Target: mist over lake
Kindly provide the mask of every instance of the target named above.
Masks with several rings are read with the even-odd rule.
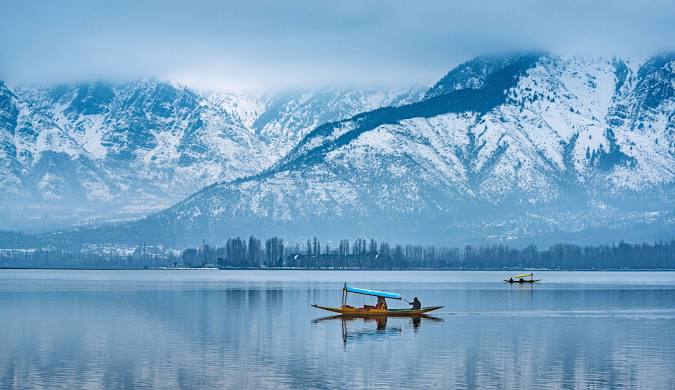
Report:
[[[628,388],[663,389],[675,386],[675,272],[537,272],[545,283],[533,286],[511,286],[501,281],[509,273],[493,272],[207,271],[87,271],[1,270],[0,275],[0,317],[3,323],[0,341],[0,376],[4,388],[210,388],[215,387],[272,389],[285,388],[536,388]],[[337,306],[343,283],[401,293],[407,299],[417,296],[426,305],[445,305],[430,318],[337,319],[309,305],[315,303]],[[354,295],[349,298],[352,305],[372,304],[372,297]],[[404,302],[390,300],[390,308],[407,306]]]

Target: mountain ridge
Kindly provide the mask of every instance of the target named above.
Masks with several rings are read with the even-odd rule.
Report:
[[[514,182],[515,190],[503,186],[502,182],[493,180],[494,173],[501,175],[502,170],[507,169],[511,172],[515,172],[511,167],[533,163],[522,159],[510,166],[502,161],[508,150],[514,148],[512,141],[501,144],[499,140],[514,136],[515,132],[510,134],[500,134],[493,146],[484,140],[476,147],[476,137],[480,137],[490,130],[486,124],[484,132],[471,132],[467,134],[466,145],[474,144],[474,147],[468,147],[464,151],[469,153],[472,149],[475,155],[457,154],[457,159],[462,160],[479,174],[472,179],[479,182],[483,188],[468,188],[461,194],[469,196],[469,203],[472,196],[478,196],[481,207],[491,210],[498,209],[500,204],[512,204],[514,211],[511,216],[516,222],[524,213],[520,206],[530,204],[535,206],[530,207],[531,220],[553,218],[545,215],[554,205],[552,201],[560,198],[558,203],[570,205],[584,199],[587,204],[582,211],[576,211],[576,215],[570,215],[571,222],[559,221],[556,225],[568,229],[584,230],[584,223],[580,220],[585,213],[598,207],[608,211],[598,214],[598,226],[606,220],[621,226],[628,217],[622,217],[618,207],[626,207],[621,205],[624,196],[621,191],[635,187],[633,183],[620,182],[625,178],[626,170],[634,169],[635,157],[630,156],[622,149],[627,145],[623,143],[619,146],[616,136],[611,128],[603,128],[595,114],[602,100],[602,96],[588,96],[592,99],[584,109],[588,111],[584,118],[590,123],[582,123],[583,129],[569,133],[567,140],[558,144],[553,143],[545,146],[557,149],[549,158],[542,159],[540,168],[530,167],[527,172],[532,176],[523,176],[525,186]],[[262,174],[253,176],[250,180],[244,179],[232,183],[212,186],[197,194],[169,210],[149,218],[160,220],[162,224],[178,224],[177,231],[189,230],[198,230],[199,223],[195,221],[194,215],[206,215],[205,220],[209,227],[206,231],[201,230],[201,235],[210,238],[209,232],[222,230],[231,234],[236,232],[225,229],[229,221],[236,220],[236,225],[257,233],[254,226],[248,226],[242,222],[248,219],[256,219],[255,208],[248,212],[245,204],[263,200],[250,194],[263,193],[266,188],[265,180],[271,185],[274,180],[268,178],[278,179],[284,186],[284,190],[272,191],[270,196],[284,197],[290,191],[306,182],[295,176],[285,181],[281,174],[293,176],[294,172],[291,162],[299,162],[297,168],[303,173],[325,174],[328,172],[312,172],[302,159],[294,159],[294,155],[313,139],[316,135],[325,136],[326,128],[337,131],[341,137],[354,129],[349,127],[349,122],[358,122],[362,115],[368,116],[374,113],[364,113],[343,122],[326,124],[309,134],[287,157],[283,159],[272,169]],[[549,103],[555,103],[556,97],[546,96],[540,91],[536,91],[527,85],[533,79],[525,78],[520,88],[505,91],[506,106],[513,105],[516,113],[521,112],[528,106],[537,105],[539,101],[545,100]],[[281,231],[290,229],[285,221],[297,219],[296,217],[289,218],[281,211],[275,218],[274,213],[278,205],[283,211],[283,207],[303,201],[297,196],[285,203],[274,204],[274,200],[267,199],[268,203],[262,209],[260,216],[262,223],[285,225],[283,228],[270,228],[267,234],[277,234]],[[527,70],[531,74],[546,70],[555,70],[558,65],[565,63],[568,59],[547,55],[540,57],[536,65]],[[665,164],[660,167],[664,176],[660,176],[660,182],[652,183],[652,190],[666,194],[672,188],[673,170]],[[597,73],[589,76],[582,87],[596,89],[601,75],[608,80],[607,72],[610,61],[601,61],[598,65]],[[668,224],[672,217],[672,198],[660,204],[662,199],[652,202],[651,207],[665,207],[659,218]],[[673,106],[672,91],[660,95],[664,104],[666,117]],[[341,191],[348,186],[339,185],[341,179],[339,175],[330,176],[325,182],[334,181],[331,191]],[[582,116],[579,108],[565,105],[564,110],[556,112],[558,116],[567,111],[571,117]],[[442,210],[453,201],[446,202],[441,194],[441,200],[430,204],[431,208],[447,212],[453,209]],[[470,113],[447,119],[462,121],[481,112],[480,107],[474,107]],[[333,201],[326,209],[337,211],[336,217],[340,220],[340,202]],[[365,192],[343,193],[347,196],[357,193],[360,200],[367,203],[365,194],[372,193],[372,187]],[[380,205],[379,211],[392,210],[396,213],[394,203],[385,203],[387,207]],[[649,211],[633,217],[638,222],[648,220]],[[487,145],[492,147],[489,154],[478,165],[475,160],[480,160]],[[645,172],[634,172],[632,180],[642,181]],[[369,129],[370,133],[376,131],[378,127],[385,128],[392,123],[378,123],[374,129]],[[337,149],[350,143],[333,142],[330,147]],[[232,206],[239,195],[247,200],[239,202],[240,208]],[[536,212],[532,215],[532,210],[537,210],[538,203],[543,205],[540,217]],[[544,178],[539,169],[549,171],[551,178]],[[363,203],[355,202],[350,205],[358,209],[364,207]],[[561,207],[558,220],[566,215],[565,207]],[[312,229],[305,228],[297,233],[309,235]],[[348,141],[352,142],[366,133],[360,133]],[[466,220],[456,224],[459,228],[470,219],[465,216]],[[672,162],[672,154],[668,153],[663,157]],[[306,215],[307,210],[298,210],[298,216]],[[372,139],[368,141],[376,144],[382,139],[381,134],[378,140]],[[542,151],[534,150],[535,156],[542,157]],[[236,188],[247,185],[253,183],[251,189]],[[508,234],[501,233],[501,239],[510,239]],[[425,122],[433,122],[444,115],[436,115],[436,119],[430,119]],[[331,150],[322,150],[324,156],[330,155]],[[224,221],[219,223],[217,217],[224,214]],[[589,181],[599,188],[586,187]],[[598,138],[592,150],[593,135]],[[534,145],[537,140],[522,139]],[[418,218],[423,221],[430,219],[429,215]],[[613,95],[605,103],[612,105]],[[590,63],[598,59],[581,59]],[[432,192],[430,198],[438,196],[438,192]],[[186,224],[188,228],[181,230],[180,224]],[[561,98],[570,98],[565,93],[564,89]],[[338,231],[334,234],[344,234],[348,230]],[[672,55],[667,63],[672,67]],[[648,194],[637,198],[640,199],[649,198]],[[420,122],[419,116],[410,120]],[[315,148],[322,149],[320,145],[312,144]],[[398,121],[398,125],[405,124],[404,120]],[[329,211],[321,210],[316,216]],[[579,138],[588,135],[587,141]],[[580,80],[570,80],[571,85]],[[450,180],[451,184],[463,184]],[[373,215],[364,215],[367,220]],[[402,106],[400,110],[405,110],[408,106]],[[672,79],[672,73],[665,74]],[[480,173],[481,168],[485,170],[485,174]],[[521,150],[515,149],[516,153],[520,154]],[[463,172],[455,172],[461,177]],[[628,199],[635,194],[626,195]],[[271,215],[273,223],[268,221]],[[378,111],[387,112],[386,108]],[[422,123],[415,123],[418,128]],[[344,131],[339,126],[347,127]],[[338,140],[338,135],[331,140]],[[441,123],[443,127],[449,123]],[[531,139],[531,135],[523,134]],[[606,69],[600,69],[601,64]],[[611,175],[603,173],[610,171]],[[243,190],[243,195],[237,192]],[[200,200],[202,205],[196,205]],[[583,193],[576,193],[581,189]],[[414,201],[411,207],[415,208]],[[548,111],[550,104],[544,112]],[[371,172],[366,170],[368,176]],[[236,215],[243,212],[241,216]],[[514,103],[519,103],[517,107]]]
[[[0,207],[11,221],[29,221],[19,225],[25,227],[50,223],[43,217],[51,216],[56,227],[90,222],[135,218],[169,206],[210,183],[250,175],[270,165],[317,121],[326,118],[338,119],[362,110],[422,97],[419,89],[389,91],[333,89],[292,91],[268,96],[216,93],[204,94],[181,85],[154,79],[144,79],[135,82],[119,83],[94,82],[43,87],[20,87],[12,91],[3,83],[0,87],[0,139],[3,145],[3,178]],[[255,128],[256,121],[271,110],[272,99],[278,112],[269,116]],[[7,219],[3,228],[13,227]]]
[[[448,243],[484,241],[521,242],[547,237],[608,238],[611,232],[621,232],[623,239],[640,236],[640,240],[670,236],[674,233],[675,123],[675,56],[670,52],[642,60],[586,56],[561,56],[545,52],[504,57],[479,57],[450,71],[425,93],[420,102],[366,111],[343,120],[327,122],[306,133],[285,156],[262,171],[230,181],[218,181],[169,208],[132,223],[48,234],[48,240],[151,242],[190,244],[205,239],[216,244],[228,237],[244,235],[298,237],[320,235],[324,238],[368,236],[391,240]]]

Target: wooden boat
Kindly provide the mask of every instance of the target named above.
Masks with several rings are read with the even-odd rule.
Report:
[[[347,305],[339,307],[332,307],[322,306],[314,304],[313,307],[333,312],[338,313],[344,316],[358,316],[356,317],[365,316],[419,316],[432,311],[442,308],[444,306],[438,306],[424,307],[418,310],[408,309],[381,309],[357,308]]]
[[[392,299],[402,299],[400,294],[352,287],[345,284],[342,290],[343,291],[342,304],[340,307],[331,307],[314,304],[311,306],[336,313],[338,313],[343,316],[359,317],[382,316],[420,316],[426,313],[442,308],[444,306],[439,306],[423,307],[419,309],[400,309],[378,308],[371,307],[357,308],[347,304],[347,296],[349,292],[354,293]]]
[[[533,273],[528,273],[530,274],[522,274],[516,275],[508,279],[505,279],[504,282],[511,283],[533,283],[541,281],[541,279],[534,279]]]

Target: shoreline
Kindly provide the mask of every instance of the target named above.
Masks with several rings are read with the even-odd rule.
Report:
[[[523,271],[532,272],[675,272],[675,269],[537,269],[525,268],[503,269],[436,269],[426,268],[404,269],[369,269],[347,268],[336,269],[318,268],[292,268],[288,267],[272,268],[261,268],[257,267],[241,268],[231,268],[197,267],[192,268],[184,267],[172,268],[158,267],[136,268],[108,268],[86,267],[0,267],[0,271],[5,270],[61,270],[84,271],[264,271],[329,271],[331,272],[340,271],[389,272],[430,272],[434,271],[441,272],[515,272]]]

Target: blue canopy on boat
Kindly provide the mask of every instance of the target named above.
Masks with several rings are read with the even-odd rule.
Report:
[[[381,297],[393,299],[401,299],[401,295],[396,293],[387,292],[383,292],[374,290],[364,289],[352,287],[345,284],[344,289],[348,292],[356,293],[361,294]]]

